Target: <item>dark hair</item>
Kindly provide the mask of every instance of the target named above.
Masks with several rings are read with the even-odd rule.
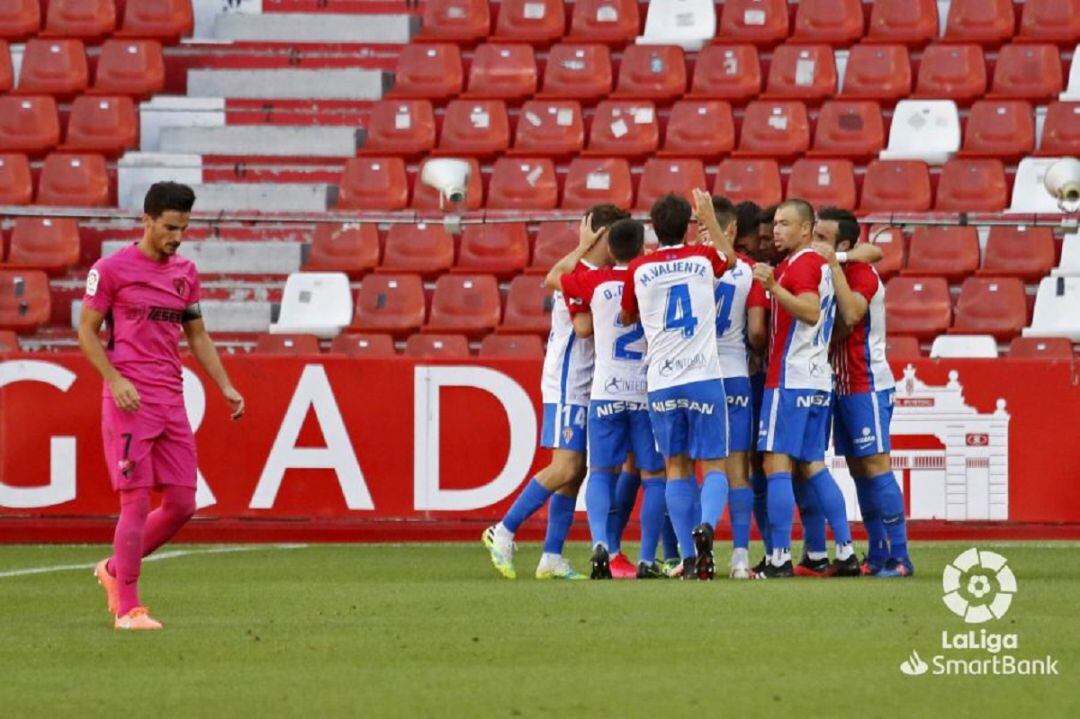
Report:
[[[786,207],[794,207],[798,213],[800,222],[813,223],[815,218],[813,206],[808,202],[804,200],[796,198],[792,198],[784,201],[777,206],[777,210]]]
[[[631,219],[624,219],[616,222],[610,226],[607,237],[609,248],[614,259],[618,262],[623,263],[628,262],[640,255],[644,244],[644,226],[641,222]]]
[[[778,205],[771,205],[761,209],[758,218],[759,224],[772,224],[775,219],[775,213],[778,208]]]
[[[152,183],[145,196],[144,201],[144,213],[153,218],[160,217],[165,211],[175,211],[189,214],[195,201],[195,193],[189,186],[171,181]]]
[[[737,227],[736,232],[736,237],[749,237],[757,235],[760,220],[761,208],[755,203],[751,201],[744,201],[737,204],[735,207]]]
[[[818,212],[818,220],[831,221],[837,222],[838,229],[836,239],[838,244],[842,242],[849,242],[853,246],[858,242],[860,235],[860,229],[857,218],[851,211],[834,207],[825,207]]]
[[[660,245],[676,245],[684,242],[692,214],[692,210],[688,201],[683,197],[669,193],[655,201],[650,210],[650,218]]]
[[[591,229],[595,232],[604,227],[608,227],[621,220],[630,218],[630,213],[610,203],[596,204],[587,210],[586,214],[591,216]]]
[[[737,211],[735,206],[730,200],[725,197],[713,195],[711,199],[714,211],[719,225],[722,230],[726,230],[733,222],[737,222]]]

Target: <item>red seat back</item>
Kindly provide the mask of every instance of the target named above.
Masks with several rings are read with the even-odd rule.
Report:
[[[707,189],[707,183],[702,161],[695,159],[682,159],[650,158],[645,164],[637,195],[636,207],[640,210],[648,210],[656,200],[670,193],[681,196],[693,203],[692,190],[697,189]]]
[[[491,29],[491,18],[488,0],[428,0],[425,5],[422,20],[421,31],[417,39],[470,43],[476,42],[488,36]]]
[[[334,354],[341,354],[351,357],[382,358],[394,357],[397,355],[392,336],[384,334],[340,334],[332,340],[330,352]]]
[[[125,9],[121,35],[128,37],[135,37],[147,39],[160,39],[170,44],[177,42],[180,37],[189,35],[193,32],[194,20],[191,0],[125,0]]]
[[[609,159],[575,158],[570,164],[565,183],[561,206],[565,209],[579,209],[584,210],[595,204],[607,202],[623,208],[630,208],[633,203],[633,189],[629,167],[625,159],[614,158]]]
[[[95,154],[64,154],[58,153],[50,155],[45,159],[38,186],[36,204],[41,205],[68,206],[110,206],[109,180],[104,156]]]
[[[426,317],[426,306],[421,276],[412,274],[398,275],[371,274],[364,279],[357,294],[352,327],[363,331],[382,332],[401,337],[417,330],[423,325]]]
[[[689,98],[719,99],[728,100],[734,103],[742,103],[754,98],[760,93],[762,86],[762,75],[758,50],[754,45],[730,45],[710,44],[701,49],[695,64]]]
[[[514,146],[514,153],[544,156],[567,157],[579,153],[584,145],[584,123],[580,104],[575,101],[553,101],[535,100],[524,103],[516,127]]]
[[[137,98],[146,98],[164,89],[165,83],[165,64],[161,44],[155,40],[108,40],[102,46],[98,59],[93,91],[105,94],[128,95]]]
[[[931,206],[931,186],[929,168],[925,162],[917,161],[872,161],[868,167],[864,179],[860,204],[861,211],[904,211],[921,212],[929,210]]]
[[[558,205],[558,187],[555,166],[549,158],[530,158],[504,157],[496,160],[488,192],[486,208],[509,210],[515,209],[546,210],[555,209]]]
[[[1080,102],[1055,102],[1049,106],[1045,120],[1040,153],[1051,156],[1059,155],[1066,156],[1075,156],[1080,155]]]
[[[550,44],[563,36],[566,26],[565,10],[563,0],[502,0],[499,4],[499,11],[496,23],[495,37],[501,41],[525,42],[540,45]]]
[[[70,115],[63,150],[100,153],[109,157],[115,157],[127,150],[138,146],[139,121],[134,103],[130,97],[83,96],[75,99]]]
[[[781,45],[774,50],[766,90],[768,95],[783,98],[801,99],[808,102],[819,102],[835,94],[837,89],[837,72],[833,51],[829,45]]]
[[[42,4],[37,0],[6,0],[0,7],[0,38],[14,42],[24,40],[38,32],[41,22],[41,14]]]
[[[938,35],[938,8],[936,0],[874,0],[867,37],[872,40],[893,43],[900,43],[910,46],[921,46],[933,41]]]
[[[735,137],[734,122],[731,107],[727,102],[715,100],[687,100],[678,102],[672,108],[666,129],[662,155],[694,157],[706,161],[719,159],[722,155],[729,154],[734,147]]]
[[[751,201],[763,207],[774,205],[783,200],[779,167],[775,159],[726,159],[720,163],[713,191],[713,195],[722,195],[734,202]]]
[[[952,281],[958,281],[972,274],[978,269],[980,262],[980,251],[977,230],[973,227],[918,227],[911,238],[907,267],[903,274],[926,276],[931,275],[940,276]]]
[[[496,279],[490,275],[461,275],[452,274],[441,276],[436,282],[429,321],[425,330],[432,332],[458,332],[477,337],[493,330],[499,323],[501,316],[501,300]]]
[[[545,273],[560,259],[573,250],[578,241],[578,223],[549,221],[540,223],[529,271]],[[507,312],[509,316],[510,308],[508,299]]]
[[[808,201],[814,207],[830,206],[853,210],[857,205],[854,167],[849,160],[827,160],[805,159],[796,161],[792,167],[787,190],[787,199],[802,199]]]
[[[943,166],[939,182],[935,209],[945,211],[970,212],[995,212],[1003,210],[1008,206],[1008,190],[1004,167],[999,159],[952,159]]]
[[[320,354],[319,339],[313,335],[303,334],[271,334],[267,333],[259,335],[254,349],[254,353],[261,354],[289,356]]]
[[[437,100],[446,100],[459,95],[464,85],[464,77],[460,50],[457,45],[445,44],[408,44],[401,49],[395,74],[394,85],[388,96],[395,98],[415,98]]]
[[[400,273],[416,273],[427,279],[431,279],[446,271],[454,264],[454,240],[441,223],[420,223],[416,224],[406,223],[398,223],[391,225],[386,237],[383,260],[379,272]]]
[[[310,251],[304,269],[308,271],[334,271],[345,272],[352,279],[356,279],[371,271],[379,264],[380,248],[377,226],[373,223],[352,223],[343,225],[327,223],[319,223],[315,228]]]
[[[1010,344],[1006,359],[1039,359],[1072,361],[1074,357],[1071,340],[1065,337],[1015,337]]]
[[[529,241],[525,223],[489,223],[466,225],[463,230],[458,260],[454,271],[467,271],[472,273],[491,274],[502,280],[506,280],[520,273],[529,262]]]
[[[1024,39],[1043,40],[1058,43],[1072,48],[1080,37],[1080,0],[1025,0],[1019,31],[1019,36]]]
[[[601,102],[597,107],[592,121],[588,149],[591,154],[610,156],[641,157],[654,153],[659,144],[659,123],[655,107],[652,102],[645,100],[615,100]]]
[[[781,42],[787,37],[789,30],[788,0],[729,0],[723,4],[717,35],[719,39],[749,42],[762,47],[770,47]]]
[[[881,249],[884,254],[883,259],[875,264],[875,268],[881,277],[886,280],[898,274],[905,267],[907,252],[907,240],[900,228],[893,226],[879,226],[875,225],[870,228],[866,239]]]
[[[530,97],[535,94],[537,87],[537,71],[535,53],[531,46],[524,44],[506,44],[486,43],[477,47],[471,65],[466,96],[470,98],[518,100]]]
[[[571,21],[570,38],[580,42],[598,42],[621,47],[634,40],[639,34],[641,23],[637,0],[581,0],[574,2]]]
[[[32,201],[33,191],[33,184],[29,161],[25,155],[19,154],[1,154],[0,159],[0,205],[27,205]]]
[[[794,31],[791,39],[803,42],[824,43],[835,46],[847,46],[857,41],[862,37],[864,28],[864,17],[862,0],[801,0],[797,6]]]
[[[991,226],[979,275],[1018,277],[1029,282],[1036,282],[1048,274],[1055,264],[1055,244],[1052,230],[1048,227],[1004,226]]]
[[[1063,90],[1063,75],[1062,64],[1058,48],[1051,44],[1019,44],[1005,46],[1000,49],[995,67],[991,89],[994,96],[1029,100],[1033,102],[1045,102],[1055,98]]]
[[[505,103],[499,100],[453,100],[446,106],[439,146],[440,151],[458,156],[466,156],[482,158],[491,158],[509,148],[510,133],[509,120]]]
[[[1028,324],[1027,302],[1023,283],[1020,279],[1004,277],[1000,278],[970,277],[963,282],[957,302],[952,332],[963,334],[990,334],[1000,341],[1009,340]]]
[[[894,102],[910,95],[912,87],[912,70],[908,48],[901,44],[859,44],[851,49],[845,72],[841,97],[866,99],[887,102]]]
[[[974,42],[989,46],[999,45],[1014,36],[1015,18],[1012,0],[951,0],[946,25],[945,40],[957,42]]]
[[[925,49],[920,65],[916,88],[916,96],[931,99],[954,99],[958,104],[967,103],[982,96],[985,92],[987,84],[986,67],[982,49],[977,45],[934,45]]]
[[[946,331],[951,323],[952,307],[947,283],[942,277],[895,277],[886,284],[886,326],[890,335],[911,335],[926,342]]]
[[[1013,162],[1033,152],[1035,141],[1034,113],[1030,104],[1024,101],[1006,100],[987,100],[977,102],[972,106],[964,134],[963,153],[969,155],[982,155],[995,156]]]
[[[46,30],[49,34],[64,37],[91,39],[99,39],[112,33],[116,23],[116,8],[114,0],[49,0],[46,23]]]
[[[791,158],[804,153],[810,148],[810,127],[806,106],[800,101],[755,101],[747,106],[741,129],[738,151],[740,155],[749,156],[781,158]]]
[[[481,342],[479,352],[480,358],[519,359],[527,359],[538,360],[544,358],[544,344],[540,337],[531,335],[492,334],[485,337]]]
[[[874,158],[885,145],[885,135],[881,107],[874,101],[829,101],[824,104],[820,110],[815,131],[813,154],[827,156],[863,160]]]
[[[12,264],[38,268],[52,274],[61,274],[79,262],[80,254],[80,238],[76,220],[69,218],[20,217],[16,219],[12,232],[11,247],[7,261]]]
[[[633,98],[652,99],[661,103],[671,101],[685,93],[687,88],[687,79],[683,48],[673,45],[631,45],[623,51],[616,88],[615,96]]]
[[[613,78],[612,64],[608,47],[596,44],[560,44],[552,47],[548,55],[540,98],[553,99],[570,99],[591,100],[606,96],[611,93]]]
[[[419,359],[462,359],[470,356],[468,340],[464,335],[456,334],[414,334],[406,340],[404,356]]]
[[[499,332],[530,333],[540,336],[547,335],[551,328],[551,317],[553,298],[551,290],[544,286],[542,278],[532,275],[522,275],[511,281],[507,299],[506,311]]]
[[[436,142],[436,125],[434,112],[431,101],[422,99],[393,99],[376,102],[371,110],[366,129],[366,137],[363,149],[364,153],[396,155],[412,159],[430,153]]]
[[[81,40],[73,39],[51,38],[33,38],[26,43],[19,78],[18,87],[19,93],[52,95],[63,98],[70,97],[85,90],[88,85],[88,67],[85,48]]]
[[[21,334],[31,334],[49,321],[51,307],[48,278],[44,272],[35,270],[0,270],[0,330],[11,330]]]
[[[340,209],[367,210],[383,210],[390,211],[404,209],[408,203],[408,180],[406,175],[404,161],[399,157],[364,157],[348,159],[341,180],[339,198],[336,207]]]

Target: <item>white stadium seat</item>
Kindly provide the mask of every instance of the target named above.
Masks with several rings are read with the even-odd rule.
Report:
[[[1065,236],[1063,241],[1061,258],[1057,267],[1052,272],[1052,276],[1080,276],[1080,234],[1076,233]]]
[[[1065,337],[1080,343],[1080,276],[1064,277],[1045,277],[1040,283],[1037,294],[1031,326],[1023,330],[1023,336],[1048,337]]]
[[[637,39],[637,44],[646,45],[678,45],[689,51],[699,50],[715,36],[717,27],[716,10],[712,0],[650,0],[647,15],[644,35]]]
[[[1058,98],[1062,101],[1080,101],[1080,63],[1072,62],[1068,80],[1068,85]],[[1080,45],[1077,45],[1073,52],[1073,58],[1076,58],[1080,52]]]
[[[930,354],[930,358],[996,358],[998,354],[996,341],[992,335],[943,335],[935,338],[932,345]]]
[[[347,274],[330,272],[326,273],[295,273],[288,277],[283,294],[278,322],[270,326],[270,334],[311,334],[321,338],[329,338],[335,336],[352,321],[353,303]]]
[[[880,160],[922,160],[932,164],[943,164],[959,151],[961,144],[961,134],[959,114],[955,102],[948,100],[910,100],[899,102],[895,108],[890,130],[888,147],[880,153]]]
[[[1041,213],[1060,214],[1061,210],[1057,202],[1045,188],[1044,179],[1047,170],[1061,158],[1053,157],[1028,157],[1020,161],[1015,177],[1011,205],[1007,212],[1016,213]]]

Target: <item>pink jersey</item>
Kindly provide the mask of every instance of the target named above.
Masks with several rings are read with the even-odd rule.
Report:
[[[110,335],[106,350],[108,358],[118,372],[135,386],[143,403],[183,406],[182,382],[179,343],[185,311],[199,302],[200,285],[196,267],[190,260],[174,255],[162,262],[149,259],[133,244],[112,255],[96,262],[87,277],[84,305],[104,314]]]
[[[824,257],[807,247],[787,257],[776,269],[775,276],[779,284],[795,296],[810,293],[817,294],[821,309],[816,325],[810,325],[796,319],[772,296],[771,323],[766,388],[803,389],[832,391],[832,374],[828,354],[834,318],[835,301],[832,279]]]
[[[853,262],[844,265],[844,274],[852,291],[864,297],[869,304],[864,320],[851,329],[851,333],[842,341],[833,346],[831,352],[832,363],[835,369],[837,393],[843,395],[873,392],[891,389],[895,386],[895,380],[886,359],[885,346],[885,289],[875,269],[869,263]]]

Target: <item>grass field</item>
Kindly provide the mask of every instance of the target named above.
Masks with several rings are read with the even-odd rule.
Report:
[[[950,612],[941,601],[941,569],[970,544],[914,543],[917,576],[907,580],[793,580],[766,582],[540,582],[530,579],[540,547],[521,547],[516,583],[497,578],[480,545],[175,546],[167,551],[194,552],[143,565],[143,598],[167,627],[162,633],[115,633],[88,566],[106,551],[100,546],[0,546],[0,716],[297,717],[520,717],[539,716],[634,717],[731,716],[860,717],[1012,717],[1029,708],[1038,717],[1080,717],[1080,621],[1080,554],[1075,543],[985,543],[1008,559],[1020,586],[1005,618],[972,628]],[[988,658],[985,650],[941,650],[942,635],[971,629],[1019,635],[1018,658],[1054,656],[1061,676],[904,676],[898,665],[916,649],[921,657]],[[576,567],[586,568],[587,549],[579,544],[570,549]],[[26,575],[24,569],[73,567]]]

